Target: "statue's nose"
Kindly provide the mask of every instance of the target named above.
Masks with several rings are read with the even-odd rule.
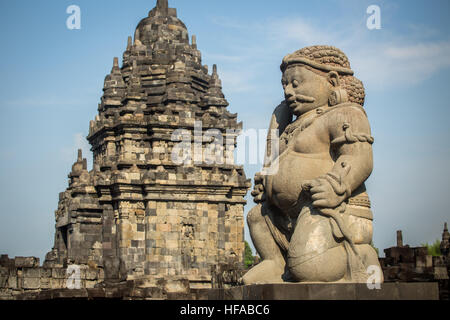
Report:
[[[292,89],[291,86],[287,86],[284,90],[286,100],[287,99],[293,96],[294,94]]]

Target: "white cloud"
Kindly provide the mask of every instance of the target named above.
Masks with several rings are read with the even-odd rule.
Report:
[[[267,24],[267,33],[271,42],[278,43],[279,46],[292,46],[292,42],[296,43],[301,46],[305,46],[317,44],[326,44],[332,42],[332,35],[319,29],[314,27],[313,24],[301,18],[294,19],[285,19]]]
[[[223,90],[227,93],[235,93],[248,92],[256,89],[256,85],[252,85],[255,81],[253,74],[255,73],[250,73],[245,71],[239,70],[228,70],[226,71],[218,72],[222,82]]]
[[[313,21],[299,17],[261,23],[250,22],[243,24],[227,21],[215,21],[222,26],[239,30],[235,39],[236,43],[249,43],[245,47],[238,45],[234,48],[230,48],[231,52],[229,56],[215,55],[227,62],[239,64],[245,62],[235,76],[227,75],[227,81],[233,82],[232,86],[240,91],[250,90],[249,86],[241,86],[240,80],[244,74],[254,71],[254,79],[259,78],[257,65],[263,59],[281,59],[286,54],[306,46],[317,44],[326,44],[333,45],[343,50],[348,56],[355,73],[365,84],[373,90],[381,90],[395,86],[404,86],[417,85],[434,74],[441,69],[450,67],[450,40],[433,40],[438,31],[413,25],[408,26],[409,32],[405,34],[390,33],[386,31],[368,31],[364,24],[356,24],[342,23],[340,28],[326,27],[319,21]],[[385,32],[379,37],[373,33]]]
[[[450,67],[450,41],[426,41],[416,42],[417,36],[423,39],[423,31],[419,28],[406,38],[397,34],[390,34],[387,40],[373,41],[372,33],[377,31],[366,32],[363,26],[357,27],[353,26],[347,29],[333,30],[325,30],[316,26],[311,22],[300,19],[290,20],[284,20],[270,25],[273,35],[271,40],[279,42],[279,46],[288,46],[290,42],[295,41],[299,44],[298,48],[305,46],[317,44],[327,44],[334,45],[342,49],[348,55],[356,75],[366,82],[366,85],[374,88],[381,89],[395,85],[416,85],[441,69]],[[432,30],[428,29],[426,33],[431,34]]]
[[[379,43],[368,46],[361,50],[355,50],[352,63],[354,69],[368,85],[381,90],[387,86],[399,85],[403,86],[418,84],[431,76],[439,70],[450,67],[450,41],[441,41],[439,42],[425,42],[413,44],[406,44],[400,45]]]

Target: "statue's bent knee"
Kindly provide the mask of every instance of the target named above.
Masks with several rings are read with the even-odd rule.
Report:
[[[247,222],[249,226],[260,223],[260,222],[264,222],[264,219],[262,215],[262,206],[263,205],[259,204],[255,206],[248,212],[247,217]]]
[[[343,246],[339,246],[330,249],[309,259],[306,260],[302,257],[290,257],[289,254],[287,263],[289,272],[293,276],[295,280],[305,282],[309,281],[313,282],[317,281],[322,282],[332,282],[337,281],[345,277],[347,266],[347,258],[345,250]]]

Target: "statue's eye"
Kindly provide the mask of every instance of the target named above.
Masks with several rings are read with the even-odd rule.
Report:
[[[300,83],[296,80],[293,80],[292,84],[294,88],[297,88],[299,84]]]

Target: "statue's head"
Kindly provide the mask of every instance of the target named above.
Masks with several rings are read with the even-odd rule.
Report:
[[[346,55],[340,50],[331,46],[313,46],[304,48],[286,56],[284,58],[280,68],[283,73],[282,82],[285,94],[285,98],[287,103],[295,115],[299,116],[311,110],[327,105],[331,106],[348,101],[363,105],[365,96],[364,89],[362,82],[353,76],[353,72],[350,68],[350,64]]]

